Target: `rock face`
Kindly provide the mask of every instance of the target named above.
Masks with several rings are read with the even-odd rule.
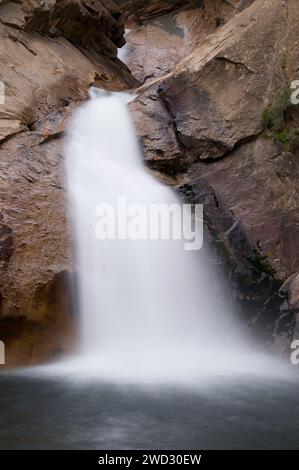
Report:
[[[207,224],[210,228],[210,235],[231,265],[231,276],[235,294],[248,310],[247,320],[255,330],[263,331],[270,343],[278,336],[291,337],[295,316],[280,309],[283,300],[278,296],[278,289],[282,282],[299,269],[299,222],[298,199],[299,154],[296,140],[299,112],[296,106],[292,106],[289,99],[290,82],[299,78],[296,73],[299,56],[298,38],[299,30],[297,0],[256,0],[239,6],[229,21],[197,41],[195,49],[170,72],[152,81],[141,89],[139,98],[132,104],[137,129],[143,144],[146,161],[150,167],[173,177],[182,195],[189,201],[204,203]],[[276,130],[274,123],[279,118],[280,122]]]
[[[290,282],[287,290],[288,292],[288,296],[289,306],[292,312],[295,319],[294,321],[295,325],[294,332],[294,339],[298,340],[299,336],[299,275],[295,273],[292,277],[291,282]]]
[[[160,16],[171,11],[178,9],[182,7],[187,8],[189,7],[200,6],[202,2],[201,0],[154,0],[150,1],[146,0],[114,0],[120,7],[125,15],[132,16],[141,20],[146,19],[152,17]]]
[[[116,58],[117,46],[123,43],[123,28],[106,10],[101,2],[97,2],[99,12],[93,14],[83,8],[83,2],[58,1],[42,2],[24,1],[21,5],[11,1],[0,8],[1,68],[1,79],[5,85],[6,102],[0,111],[0,139],[22,130],[33,122],[70,102],[85,99],[87,87],[93,84],[116,89],[130,87],[136,84],[130,73]],[[75,33],[79,28],[76,24],[83,15],[82,23],[89,33],[80,39]],[[108,38],[106,31],[110,27],[113,31]],[[49,16],[56,26],[51,29]],[[112,13],[116,16],[116,5]],[[33,32],[28,32],[28,28],[33,28]],[[105,11],[101,16],[101,8]],[[69,12],[73,12],[74,20]],[[92,31],[96,31],[94,39]],[[35,32],[40,30],[43,34]],[[77,10],[73,5],[77,4]],[[39,3],[43,6],[38,8]],[[44,35],[51,32],[49,36]]]
[[[123,46],[125,41],[123,36],[124,32],[120,10],[117,7],[112,1],[108,0],[99,1],[89,0],[49,0],[45,2],[37,0],[26,0],[22,2],[23,6],[25,21],[24,29],[32,31],[37,31],[45,34],[49,34],[53,37],[62,35],[79,46],[89,50],[93,56],[97,53],[103,53],[109,56],[117,57],[117,47]]]
[[[231,18],[235,12],[245,7],[245,2],[237,1],[233,4],[222,0],[203,0],[199,2],[181,2],[184,8],[166,13],[156,18],[146,17],[141,21],[137,19],[137,23],[130,21],[128,34],[126,35],[127,49],[126,63],[139,81],[144,82],[155,77],[160,77],[170,72],[189,54],[194,50],[202,39],[213,32]],[[162,6],[155,10],[151,2],[145,2],[150,4],[154,11],[159,12],[165,3],[168,9],[171,3],[159,2]],[[132,6],[130,11],[134,12]]]
[[[1,99],[0,112],[0,339],[5,341],[7,364],[28,364],[42,361],[70,349],[73,333],[72,304],[70,285],[74,270],[72,264],[71,245],[65,198],[64,164],[62,154],[61,139],[70,111],[86,97],[89,86],[93,84],[109,89],[125,89],[136,85],[136,81],[125,66],[117,59],[117,47],[123,44],[123,28],[118,7],[110,0],[93,2],[89,1],[67,0],[25,1],[19,2],[0,2],[0,79],[5,85],[5,102]]]

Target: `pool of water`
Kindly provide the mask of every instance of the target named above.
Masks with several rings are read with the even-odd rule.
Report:
[[[199,387],[167,386],[145,386],[113,384],[97,382],[74,382],[51,377],[19,376],[15,374],[5,374],[0,377],[0,449],[95,449],[99,450],[170,449],[299,449],[299,380],[267,380],[247,378],[223,378]]]

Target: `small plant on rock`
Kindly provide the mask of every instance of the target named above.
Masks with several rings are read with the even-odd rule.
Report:
[[[264,128],[270,130],[275,133],[279,133],[283,131],[285,121],[287,116],[287,112],[289,108],[293,106],[291,102],[291,91],[288,87],[282,90],[282,91],[275,101],[269,106],[265,109],[262,115],[262,119]]]
[[[294,106],[291,101],[291,90],[288,88],[284,88],[270,106],[265,109],[262,114],[262,121],[264,129],[270,133],[276,141],[284,145],[286,151],[293,151],[299,146],[299,128],[288,125],[289,112]]]

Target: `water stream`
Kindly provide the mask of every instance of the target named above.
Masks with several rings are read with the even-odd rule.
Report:
[[[280,360],[258,352],[247,341],[227,301],[216,271],[210,262],[206,245],[200,251],[185,251],[183,240],[99,240],[96,236],[98,204],[118,205],[119,197],[125,197],[128,204],[140,204],[147,210],[151,204],[181,204],[173,191],[156,181],[143,165],[142,158],[124,95],[99,95],[95,93],[94,97],[76,112],[71,122],[66,142],[67,173],[79,279],[80,343],[79,352],[72,357],[46,366],[14,371],[1,376],[0,406],[3,411],[0,438],[0,448],[71,448],[114,449],[291,448],[296,448],[299,426],[296,416],[299,404],[297,373]]]
[[[78,111],[71,122],[66,147],[66,155],[70,204],[75,232],[79,277],[81,356],[84,371],[89,371],[97,376],[130,381],[180,381],[197,379],[203,374],[252,371],[263,374],[268,373],[269,364],[265,365],[261,357],[257,360],[242,334],[223,293],[215,269],[209,261],[206,245],[199,250],[187,251],[184,240],[162,239],[133,240],[129,239],[98,240],[95,234],[97,207],[101,204],[108,204],[119,210],[119,198],[126,200],[126,208],[140,206],[149,215],[151,205],[181,205],[173,190],[156,181],[143,165],[142,158],[124,94],[104,94],[93,92],[93,98]],[[176,218],[172,224],[182,224]]]

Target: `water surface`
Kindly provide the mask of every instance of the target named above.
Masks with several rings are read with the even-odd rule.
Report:
[[[298,382],[293,380],[271,380],[263,381],[260,377],[254,384],[252,378],[227,378],[199,387],[130,386],[97,382],[85,383],[75,383],[43,377],[27,377],[10,374],[0,377],[0,406],[1,412],[0,449],[107,449],[111,450],[158,449],[299,449],[299,403]]]

